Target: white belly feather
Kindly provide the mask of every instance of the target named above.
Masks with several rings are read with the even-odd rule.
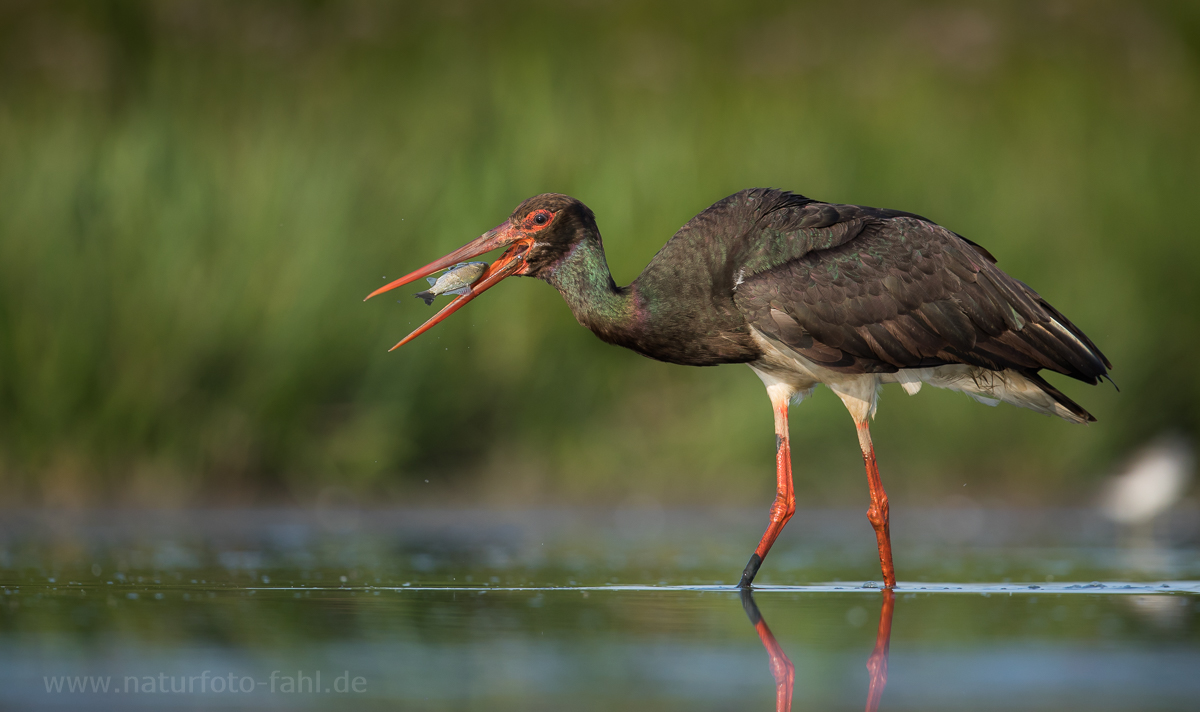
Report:
[[[793,402],[798,402],[809,395],[817,385],[822,383],[838,394],[858,423],[874,416],[879,391],[884,383],[899,383],[909,395],[915,395],[924,384],[962,392],[985,405],[996,406],[1002,401],[1048,415],[1053,415],[1075,423],[1086,422],[1062,406],[1036,384],[1018,372],[1011,370],[995,371],[981,367],[959,364],[913,369],[902,369],[895,373],[871,374],[845,374],[823,367],[759,331],[752,328],[752,334],[765,356],[750,365],[767,386],[786,384],[791,387]]]

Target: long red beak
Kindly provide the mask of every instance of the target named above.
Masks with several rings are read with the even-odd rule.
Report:
[[[524,259],[534,240],[522,234],[507,221],[459,249],[372,292],[364,301],[382,293],[409,283],[468,259],[507,245],[509,249],[498,259],[490,265],[471,287],[470,291],[457,297],[444,308],[390,349],[394,350],[414,339],[464,306],[470,301],[508,276],[518,273],[525,265]]]

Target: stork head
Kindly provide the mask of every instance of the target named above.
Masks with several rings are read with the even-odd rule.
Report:
[[[460,296],[394,346],[392,351],[417,337],[508,276],[528,276],[543,277],[554,270],[586,234],[596,231],[594,215],[583,203],[566,195],[548,193],[535,196],[522,202],[504,222],[461,248],[410,273],[372,292],[367,299],[440,271],[459,263],[503,247],[508,248],[471,286],[470,291]]]

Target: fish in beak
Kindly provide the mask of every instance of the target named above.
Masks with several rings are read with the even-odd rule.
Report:
[[[508,276],[522,273],[526,265],[525,259],[534,239],[509,221],[505,222],[459,249],[372,292],[367,299],[427,276],[502,247],[508,248],[501,257],[491,264],[468,289],[431,318],[390,349],[394,350],[414,339],[464,306],[470,301]]]
[[[488,262],[478,261],[472,261],[457,264],[438,277],[429,276],[425,278],[430,285],[426,291],[418,292],[414,296],[423,300],[428,305],[432,305],[436,297],[443,294],[456,295],[461,295],[470,291],[470,286],[478,280],[488,266]]]

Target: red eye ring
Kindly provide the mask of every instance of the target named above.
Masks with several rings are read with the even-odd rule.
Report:
[[[554,214],[547,210],[540,209],[527,216],[525,222],[529,229],[537,230],[542,228],[549,224],[554,219]]]

